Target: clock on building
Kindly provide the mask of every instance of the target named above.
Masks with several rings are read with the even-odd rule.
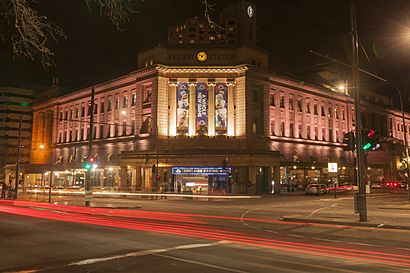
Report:
[[[250,18],[253,16],[255,11],[254,10],[252,6],[250,4],[247,8],[247,13]]]
[[[207,53],[202,51],[200,52],[198,52],[197,55],[197,60],[202,62],[207,60]]]

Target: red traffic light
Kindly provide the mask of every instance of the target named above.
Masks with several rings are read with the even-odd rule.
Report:
[[[375,134],[375,130],[371,129],[367,134],[367,137],[370,138],[374,136]]]
[[[89,163],[90,161],[91,163],[95,161],[96,160],[92,157],[90,157],[89,159]]]

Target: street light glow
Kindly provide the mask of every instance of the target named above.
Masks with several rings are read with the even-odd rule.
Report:
[[[45,147],[45,145],[44,144],[40,144],[39,147],[40,149],[44,149]]]

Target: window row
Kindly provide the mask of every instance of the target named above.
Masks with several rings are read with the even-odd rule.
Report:
[[[288,99],[288,109],[293,110],[297,109],[297,111],[302,112],[304,107],[306,113],[311,113],[312,111],[314,115],[320,115],[324,117],[334,118],[339,119],[345,120],[346,118],[344,109],[340,110],[337,106],[335,108],[331,106],[319,105],[317,101],[313,103],[313,109],[311,109],[311,102],[306,102],[303,107],[302,101],[302,97],[299,96],[296,101],[296,105],[294,104],[294,100],[292,97]],[[278,104],[276,104],[275,97],[276,97],[275,93],[271,93],[270,98],[270,106],[275,107],[279,107],[285,109],[285,99],[284,95],[281,95]]]

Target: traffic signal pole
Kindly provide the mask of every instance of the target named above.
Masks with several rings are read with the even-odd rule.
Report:
[[[91,157],[92,151],[93,137],[94,117],[94,109],[95,105],[94,100],[95,90],[93,85],[91,92],[91,109],[90,118],[90,124],[88,140],[88,155],[87,159],[88,161]],[[91,175],[91,168],[88,168],[86,171],[85,192],[85,206],[90,206],[90,203],[92,195],[90,179]]]
[[[356,151],[357,155],[357,172],[358,194],[358,204],[359,218],[361,222],[367,221],[366,191],[365,168],[365,157],[363,148],[362,137],[362,126],[360,101],[359,82],[359,71],[358,48],[358,41],[357,24],[356,9],[355,5],[354,0],[352,0],[351,5],[351,14],[352,52],[353,59],[352,62],[352,76],[353,90],[355,106],[355,115],[356,141],[357,147]]]

